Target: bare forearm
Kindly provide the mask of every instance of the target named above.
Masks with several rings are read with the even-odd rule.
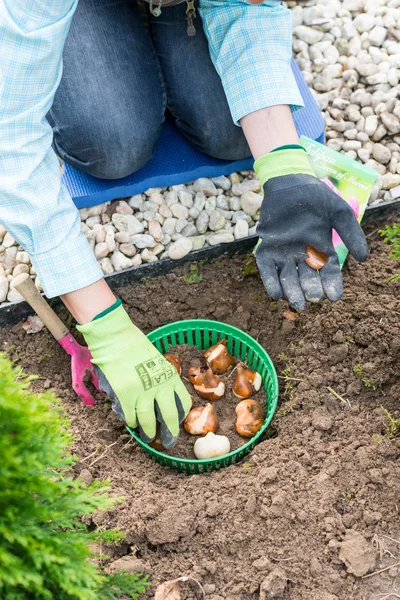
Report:
[[[104,279],[101,279],[96,282],[88,286],[61,296],[62,301],[79,324],[83,325],[93,320],[93,318],[114,304],[117,300],[108,285]]]
[[[247,115],[241,119],[241,125],[252,153],[255,160],[278,147],[289,144],[298,144],[299,140],[292,116],[290,107],[286,105],[278,105],[265,108],[254,112]]]

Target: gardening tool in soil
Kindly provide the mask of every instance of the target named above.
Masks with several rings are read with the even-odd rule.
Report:
[[[75,392],[85,405],[94,406],[95,401],[92,395],[86,386],[86,382],[90,380],[96,389],[101,392],[98,379],[91,361],[91,355],[88,348],[79,344],[40,293],[27,273],[23,273],[12,280],[12,287],[17,290],[34,310],[60,345],[71,357],[71,363],[72,385]]]

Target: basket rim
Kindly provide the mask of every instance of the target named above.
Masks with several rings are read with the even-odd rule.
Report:
[[[239,454],[246,451],[251,445],[255,445],[269,426],[275,413],[278,401],[279,382],[274,365],[269,355],[259,342],[247,333],[232,325],[209,319],[191,319],[187,320],[177,321],[160,326],[147,334],[148,339],[153,343],[159,339],[166,333],[174,333],[170,328],[176,328],[175,332],[186,330],[190,327],[201,330],[208,326],[211,331],[215,330],[217,325],[233,335],[238,334],[242,337],[247,338],[256,347],[258,355],[267,368],[267,370],[272,380],[272,384],[277,391],[272,398],[267,398],[271,403],[271,410],[270,414],[259,431],[243,445],[229,453],[219,457],[210,459],[193,459],[181,458],[165,454],[153,448],[141,439],[140,437],[134,430],[127,426],[128,430],[141,447],[145,449],[148,453],[166,461],[189,466],[193,464],[199,465],[207,465],[219,463],[223,463],[227,458],[231,460]]]

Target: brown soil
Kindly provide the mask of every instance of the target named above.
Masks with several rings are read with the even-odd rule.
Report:
[[[98,402],[95,410],[81,405],[71,390],[68,357],[46,332],[28,336],[19,325],[0,332],[1,347],[28,372],[41,375],[34,385],[37,390],[50,387],[61,397],[76,435],[73,451],[82,459],[75,467],[76,475],[89,480],[111,478],[115,496],[125,495],[125,501],[111,512],[94,517],[91,527],[119,527],[127,532],[126,541],[110,551],[115,562],[150,573],[153,584],[145,598],[153,598],[155,587],[163,581],[190,574],[204,585],[207,600],[262,600],[281,597],[287,600],[374,600],[400,586],[400,543],[400,514],[399,439],[391,439],[386,430],[382,405],[399,419],[399,378],[400,334],[399,285],[384,282],[397,269],[377,235],[371,235],[371,259],[361,266],[350,260],[345,270],[345,295],[338,304],[323,303],[309,308],[292,323],[282,316],[288,305],[268,299],[258,275],[243,277],[243,256],[199,266],[203,281],[189,286],[182,277],[186,269],[160,279],[121,289],[120,294],[134,321],[146,331],[171,321],[188,318],[211,318],[237,325],[260,341],[276,363],[282,383],[280,402],[274,421],[278,436],[260,443],[247,460],[220,472],[189,477],[174,473],[150,461],[118,422],[108,403]],[[381,573],[362,579],[362,572],[398,564]],[[196,598],[193,587],[185,598]]]
[[[231,369],[226,373],[218,376],[225,384],[225,395],[219,400],[211,402],[220,422],[219,428],[216,434],[227,436],[231,445],[231,452],[242,446],[250,440],[240,436],[236,431],[236,418],[235,409],[240,401],[232,392],[232,386],[235,379],[235,372]],[[203,370],[206,365],[205,361],[202,357],[202,352],[193,347],[186,345],[181,345],[169,349],[169,353],[176,354],[181,358],[183,365],[182,376],[187,389],[194,401],[194,407],[206,405],[208,401],[200,398],[197,394],[192,384],[187,380],[188,370],[191,366],[201,366]],[[163,450],[163,453],[173,456],[188,459],[196,459],[193,449],[194,444],[198,436],[189,435],[181,426],[181,432],[175,446],[169,450]],[[250,397],[258,402],[264,407],[266,400],[265,393],[262,389]]]

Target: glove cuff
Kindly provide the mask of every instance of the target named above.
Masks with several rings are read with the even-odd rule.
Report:
[[[77,329],[82,333],[88,346],[91,351],[94,358],[97,365],[97,359],[105,353],[108,354],[112,352],[123,352],[128,350],[137,339],[145,335],[133,324],[121,303],[115,304],[110,311],[105,311],[94,320],[84,325],[77,325]]]
[[[105,316],[109,313],[113,311],[117,308],[122,305],[122,302],[120,298],[118,298],[114,304],[97,315],[91,320],[94,321],[95,321]]]
[[[254,164],[254,168],[263,186],[270,179],[282,176],[296,174],[306,174],[316,177],[310,165],[307,154],[303,147],[299,146],[283,146],[257,159]]]

